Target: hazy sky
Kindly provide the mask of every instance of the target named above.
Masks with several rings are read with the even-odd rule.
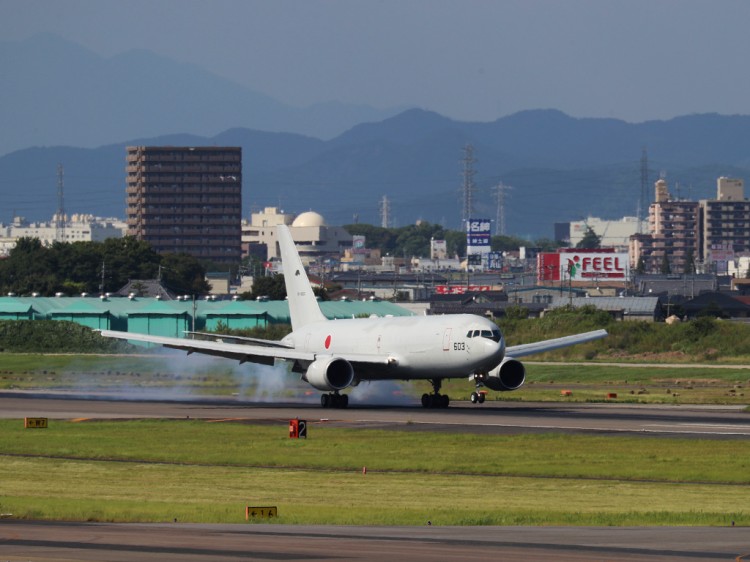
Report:
[[[0,40],[21,40],[41,32],[52,32],[108,57],[138,47],[179,61],[192,63],[291,105],[303,106],[333,100],[381,107],[418,106],[456,119],[489,121],[524,109],[555,108],[574,116],[613,117],[635,122],[693,113],[750,114],[750,74],[747,69],[750,46],[750,2],[743,0],[520,0],[516,1],[440,0],[210,0],[0,0]]]

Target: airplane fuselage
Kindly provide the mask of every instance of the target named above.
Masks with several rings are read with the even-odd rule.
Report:
[[[463,314],[455,315],[347,319],[313,323],[295,331],[283,340],[297,349],[313,353],[318,357],[359,355],[383,358],[383,362],[354,363],[355,377],[360,380],[395,379],[421,379],[463,377],[478,372],[487,372],[498,365],[504,357],[505,342],[496,325],[483,317]]]

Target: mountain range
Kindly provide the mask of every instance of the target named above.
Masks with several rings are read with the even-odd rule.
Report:
[[[362,121],[379,120],[403,111],[404,107],[381,110],[366,106],[334,102],[317,104],[309,107],[293,107],[194,65],[177,62],[146,50],[132,50],[110,57],[103,57],[75,43],[51,34],[41,34],[22,41],[0,41],[0,74],[4,80],[0,92],[0,119],[4,134],[0,136],[0,154],[32,146],[65,145],[95,147],[115,140],[177,132],[208,135],[236,126],[276,132],[291,132],[330,139]]]
[[[243,217],[264,206],[277,206],[289,212],[319,211],[331,225],[360,221],[379,225],[381,198],[389,199],[391,225],[402,226],[420,219],[460,228],[463,148],[470,143],[474,148],[474,217],[499,218],[494,188],[501,182],[510,187],[504,203],[505,233],[527,237],[553,237],[553,224],[594,216],[611,219],[636,214],[641,196],[641,159],[645,148],[648,155],[646,206],[653,198],[653,182],[664,174],[674,196],[695,199],[714,197],[717,176],[750,177],[750,116],[702,114],[634,124],[615,119],[573,118],[553,109],[525,111],[487,123],[461,122],[421,109],[379,111],[369,108],[330,104],[306,109],[292,108],[195,67],[159,58],[152,53],[136,51],[105,59],[53,36],[41,36],[25,42],[0,43],[0,71],[6,79],[0,93],[0,116],[4,125],[0,143],[0,189],[0,221],[8,223],[15,214],[34,220],[49,220],[57,207],[57,165],[63,164],[66,212],[125,217],[125,147],[131,145],[222,145],[243,147]],[[188,130],[193,133],[163,134]]]
[[[526,111],[489,123],[462,123],[424,110],[409,110],[379,122],[357,125],[329,141],[302,135],[233,128],[211,137],[172,135],[137,139],[92,149],[65,147],[29,148],[0,157],[0,206],[5,214],[0,220],[9,222],[13,213],[37,220],[48,220],[57,207],[57,163],[64,164],[65,207],[68,212],[83,212],[106,216],[124,216],[126,145],[235,146],[243,147],[243,217],[259,207],[274,206],[296,213],[312,209],[322,214],[329,224],[346,224],[357,221],[380,225],[379,204],[384,195],[390,200],[392,224],[402,226],[421,219],[459,229],[461,213],[462,160],[467,143],[474,147],[475,216],[496,219],[497,209],[492,188],[501,182],[512,187],[505,199],[506,233],[535,238],[553,236],[552,224],[595,216],[611,219],[636,214],[641,193],[641,158],[645,147],[649,158],[646,204],[653,200],[653,183],[661,175],[666,177],[673,195],[691,199],[714,198],[717,176],[750,177],[750,117],[707,114],[636,124],[610,119],[577,119],[553,110]]]

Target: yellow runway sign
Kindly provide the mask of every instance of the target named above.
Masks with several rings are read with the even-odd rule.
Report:
[[[26,417],[24,420],[24,428],[48,428],[48,418],[35,418]]]
[[[257,518],[270,519],[277,517],[277,506],[266,507],[262,507],[246,506],[246,520]]]

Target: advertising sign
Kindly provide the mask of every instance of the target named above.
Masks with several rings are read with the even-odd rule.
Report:
[[[618,253],[602,251],[580,251],[570,250],[557,253],[542,253],[537,258],[537,281],[555,281],[568,280],[572,281],[595,280],[612,280],[625,281],[629,279],[629,259],[627,253]]]
[[[487,268],[491,270],[501,270],[504,265],[504,257],[502,252],[499,251],[495,252],[488,252],[488,259]]]
[[[431,242],[431,259],[447,259],[447,240],[436,240],[432,239]]]
[[[491,252],[491,219],[468,219],[466,224],[467,230],[467,264],[481,266],[486,262],[485,256]]]
[[[445,295],[465,294],[467,292],[476,292],[489,291],[493,288],[489,285],[477,285],[472,284],[468,285],[454,285],[450,286],[446,285],[439,285],[435,286],[434,290],[436,294]]]
[[[352,235],[352,243],[353,253],[357,254],[366,253],[366,237],[363,235]]]
[[[491,219],[467,219],[467,246],[470,248],[486,248],[488,252],[491,244]],[[475,252],[470,250],[467,254],[478,253],[485,253],[477,251]]]

